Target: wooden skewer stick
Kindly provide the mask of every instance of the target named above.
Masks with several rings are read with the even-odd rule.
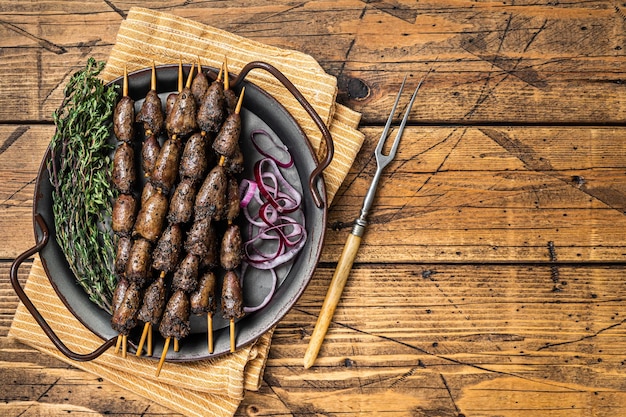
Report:
[[[151,85],[151,90],[157,91],[156,90],[157,86],[156,81],[156,70],[154,61],[152,61],[152,66]]]
[[[153,333],[151,330],[148,334],[147,347],[147,355],[151,357],[153,354]]]
[[[223,64],[220,68],[220,72],[219,70],[216,80],[218,81],[221,81],[223,73],[224,67],[223,69]]]
[[[227,57],[224,57],[224,61],[223,65],[224,71],[224,90],[229,90],[230,86],[229,76],[228,65]]]
[[[144,327],[140,340],[137,350],[136,355],[137,357],[141,356],[141,352],[143,351],[143,347],[146,341],[148,335],[151,331],[152,326],[150,322],[146,322],[144,326]]]
[[[245,91],[245,87],[243,87],[236,106],[234,114],[239,114],[241,109],[244,95]],[[220,155],[220,158],[218,163],[221,167],[225,163],[225,159],[224,155]]]
[[[122,346],[122,357],[125,358],[127,357],[127,340],[128,336],[127,335],[123,335]]]
[[[124,69],[123,88],[123,96],[128,96],[129,86],[128,77],[127,68],[125,65]]]
[[[117,340],[114,352],[116,355],[119,352],[121,345],[123,337],[120,333],[117,338]]]
[[[213,332],[213,323],[212,314],[208,312],[207,317],[207,323],[208,343],[208,351],[209,353],[213,353],[214,349]]]
[[[162,368],[163,364],[164,363],[171,339],[171,337],[167,337],[165,341],[162,354],[159,361],[156,372],[156,376],[158,377]]]
[[[179,339],[175,338],[174,339],[174,350],[175,352],[179,352],[180,348],[179,343]]]
[[[236,106],[235,111],[236,114],[239,114],[241,109],[244,95],[245,91],[245,87],[243,87],[239,97],[239,99]]]
[[[230,351],[233,352],[235,351],[235,339],[236,335],[235,330],[235,321],[234,319],[230,319]],[[244,95],[245,91],[245,87],[243,87],[240,94],[234,113],[239,114],[241,110]],[[220,158],[220,162],[222,162],[222,158]]]
[[[234,319],[230,319],[230,352],[235,352],[236,348],[235,337],[236,339],[235,325],[235,321]]]
[[[185,87],[188,88],[192,87],[191,86],[193,76],[195,68],[196,67],[192,65],[190,69]]]
[[[179,58],[179,63],[178,82],[178,91],[179,93],[182,91],[183,87],[183,78],[182,63],[182,59]]]

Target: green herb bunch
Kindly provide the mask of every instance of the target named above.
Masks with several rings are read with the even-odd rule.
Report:
[[[105,66],[91,57],[85,67],[73,74],[64,91],[65,96],[61,105],[53,115],[56,128],[51,144],[51,156],[48,166],[52,187],[53,211],[55,222],[56,238],[78,282],[89,296],[90,300],[110,313],[112,296],[116,283],[116,278],[112,270],[115,251],[112,235],[105,226],[110,218],[114,193],[110,180],[111,164],[110,152],[113,146],[108,142],[112,126],[112,116],[117,97],[115,87],[107,87],[97,76]]]

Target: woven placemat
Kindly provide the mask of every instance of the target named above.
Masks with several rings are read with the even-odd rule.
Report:
[[[325,73],[316,61],[308,55],[261,44],[206,25],[172,15],[143,8],[132,8],[122,24],[102,77],[107,82],[121,75],[125,66],[131,71],[155,64],[178,63],[180,58],[186,63],[195,63],[200,56],[203,65],[219,67],[227,55],[230,70],[235,73],[250,61],[259,60],[272,63],[292,81],[326,122],[333,137],[335,149],[333,161],[324,173],[329,204],[343,181],[364,140],[363,134],[357,130],[360,114],[335,103],[337,89],[335,78]],[[273,331],[268,332],[253,344],[221,357],[189,363],[166,363],[159,377],[155,378],[155,360],[133,357],[122,358],[112,352],[107,352],[97,359],[89,362],[77,362],[70,360],[54,348],[24,306],[19,304],[9,335],[40,350],[182,414],[190,416],[232,416],[243,398],[246,390],[257,390],[262,382],[262,376],[269,351]],[[80,352],[88,352],[103,343],[70,314],[52,288],[39,259],[36,256],[25,287],[26,292],[48,322],[70,349]],[[268,74],[254,71],[246,78],[269,92],[291,112],[320,154],[321,134],[310,118],[288,91]]]

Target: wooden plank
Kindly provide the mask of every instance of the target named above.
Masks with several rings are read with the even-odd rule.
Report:
[[[7,336],[19,300],[9,281],[9,263],[4,261],[0,263],[0,365],[0,379],[6,387],[0,393],[0,415],[6,416],[29,415],[54,415],[65,413],[81,416],[91,416],[95,413],[103,415],[120,413],[131,416],[179,416],[169,410],[122,389],[98,377],[79,370],[23,344]],[[20,283],[25,284],[32,262],[25,262],[19,272]]]
[[[523,416],[535,411],[547,416],[610,416],[624,406],[623,379],[614,369],[623,366],[624,330],[620,305],[625,297],[620,268],[560,267],[556,271],[548,267],[407,265],[397,266],[382,265],[356,268],[348,283],[316,365],[308,371],[298,371],[315,321],[315,316],[330,280],[332,270],[319,268],[303,297],[277,328],[265,377],[275,394],[295,413],[323,413],[332,402],[334,412],[356,415],[364,413],[399,415],[448,415]],[[246,398],[244,405],[255,399],[254,395]]]
[[[0,229],[0,239],[3,243],[3,248],[0,252],[0,258],[14,258],[35,244],[34,238],[32,214],[33,210],[33,199],[37,174],[47,147],[54,131],[53,125],[3,125],[0,129],[0,175],[4,180],[0,182],[0,195],[2,224],[7,226]]]
[[[626,262],[626,196],[626,146],[622,139],[626,133],[625,128],[511,127],[408,127],[397,156],[384,173],[357,262],[543,262],[551,260],[548,243],[555,245],[558,262]],[[0,138],[4,138],[5,149],[0,155],[0,173],[6,180],[0,187],[0,195],[5,209],[0,214],[0,219],[7,226],[0,231],[0,238],[5,243],[0,250],[0,257],[13,258],[34,244],[31,216],[35,177],[54,127],[46,125],[0,125]],[[362,128],[367,140],[329,212],[327,237],[322,261],[335,262],[352,221],[356,218],[375,166],[371,155],[381,128]]]
[[[321,261],[303,297],[277,327],[260,392],[248,392],[236,415],[340,415],[525,417],[529,415],[614,417],[626,408],[624,368],[623,266],[626,261],[626,180],[625,109],[623,103],[626,5],[601,1],[555,2],[395,1],[321,0],[308,2],[235,0],[226,2],[144,2],[140,4],[208,24],[266,43],[309,53],[340,82],[338,101],[363,113],[362,124],[367,140],[329,212],[326,243]],[[53,130],[51,114],[62,100],[64,84],[89,56],[106,60],[123,17],[136,2],[52,1],[33,3],[0,0],[0,47],[2,51],[0,114],[0,225],[0,378],[7,388],[0,393],[0,415],[79,415],[178,416],[170,411],[6,337],[18,301],[7,278],[11,259],[33,244],[31,215],[35,176]],[[430,69],[396,160],[384,174],[363,244],[316,366],[305,371],[301,361],[338,256],[374,171],[372,151],[402,78],[408,73],[411,87]],[[28,272],[28,261],[19,272],[22,281]]]
[[[0,338],[3,338],[7,336],[17,307],[19,302],[19,299],[11,284],[9,276],[10,264],[5,261],[0,263]],[[28,277],[32,262],[26,261],[18,271],[18,278],[21,284],[24,285]]]
[[[318,413],[352,415],[387,412],[391,415],[473,415],[521,417],[534,410],[547,417],[615,415],[626,406],[625,381],[619,370],[623,367],[625,343],[622,306],[625,295],[622,268],[593,266],[500,266],[426,264],[422,265],[358,265],[353,271],[315,367],[303,371],[302,358],[333,271],[332,267],[320,266],[302,298],[276,329],[261,391],[247,393],[237,415],[280,415]],[[0,341],[0,376],[8,386],[0,396],[0,410],[42,410],[54,415],[68,409],[78,413],[123,413],[128,416],[173,414],[143,399],[3,336]],[[0,289],[6,288],[6,273],[0,274]],[[0,290],[0,302],[10,297]]]
[[[4,416],[33,415],[50,416],[70,414],[83,417],[98,415],[157,416],[176,417],[180,415],[128,391],[121,389],[97,376],[89,374],[43,354],[12,339],[0,336],[0,361],[3,365],[0,369],[0,376],[5,387],[0,393],[0,414]]]
[[[410,349],[463,355],[475,353],[473,346],[480,349],[480,344],[464,347],[459,351],[455,346],[464,344],[468,340],[480,340],[484,334],[509,335],[496,342],[511,343],[506,350],[530,351],[559,350],[593,341],[594,337],[605,332],[617,337],[623,334],[621,323],[625,320],[619,307],[624,298],[621,267],[570,266],[448,265],[433,264],[417,265],[357,265],[346,285],[330,338],[335,334],[339,348],[342,343],[349,343],[349,336],[377,339],[381,342],[408,343]],[[312,319],[320,305],[334,269],[323,267],[317,270],[304,296],[281,325],[287,327],[287,333],[278,332],[276,337],[291,335],[293,344],[306,337],[296,334],[290,324],[310,322],[304,331],[307,335],[313,328]],[[618,352],[616,346],[604,352]]]
[[[412,120],[433,123],[564,123],[621,124],[626,118],[626,109],[620,105],[624,87],[623,47],[625,43],[622,17],[626,9],[621,5],[610,6],[605,2],[578,2],[557,5],[549,1],[503,9],[501,3],[462,1],[405,3],[365,2],[354,0],[342,0],[337,2],[317,1],[295,5],[288,1],[267,3],[229,2],[227,7],[212,3],[210,8],[192,3],[166,7],[160,2],[142,2],[141,6],[155,8],[211,25],[271,45],[299,50],[312,55],[329,73],[339,78],[339,101],[363,113],[365,123],[379,123],[385,118],[402,77],[408,73],[415,81],[430,69],[434,70],[420,94],[420,103],[429,103],[413,110]],[[3,18],[0,27],[0,45],[3,49],[3,65],[0,70],[6,92],[0,100],[0,121],[48,120],[62,98],[62,90],[72,72],[83,66],[89,55],[104,61],[115,41],[116,29],[134,2],[64,2],[62,11],[58,10],[59,2],[40,3],[36,8],[25,9],[14,2],[0,1]]]
[[[365,245],[357,260],[374,262],[487,261],[534,261],[550,259],[547,244],[553,241],[561,261],[624,260],[624,252],[623,214],[626,209],[624,171],[626,149],[619,138],[621,129],[607,128],[502,127],[492,128],[411,128],[405,133],[397,156],[382,179],[364,239]],[[363,128],[368,139],[330,212],[325,254],[337,254],[343,244],[347,230],[358,211],[375,166],[371,157],[379,129]]]

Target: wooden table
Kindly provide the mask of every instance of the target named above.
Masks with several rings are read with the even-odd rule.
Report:
[[[361,112],[366,142],[330,210],[323,258],[304,296],[276,329],[261,391],[248,393],[237,414],[253,415],[518,416],[614,416],[626,414],[626,285],[626,126],[626,6],[619,2],[595,1],[482,2],[466,1],[292,1],[229,0],[202,2],[145,1],[141,5],[197,20],[264,43],[309,53],[340,82],[339,102]],[[51,113],[61,103],[62,90],[70,74],[83,66],[89,55],[106,61],[121,20],[135,1],[75,1],[21,2],[2,0],[0,8],[0,199],[0,269],[0,414],[9,416],[114,415],[137,416],[175,415],[170,411],[6,337],[18,301],[8,281],[11,260],[33,244],[31,209],[36,171],[53,131]],[[384,174],[360,252],[316,366],[304,371],[301,360],[341,249],[374,171],[372,151],[402,78],[407,74],[412,85],[431,67],[433,71],[420,92],[396,160]]]

